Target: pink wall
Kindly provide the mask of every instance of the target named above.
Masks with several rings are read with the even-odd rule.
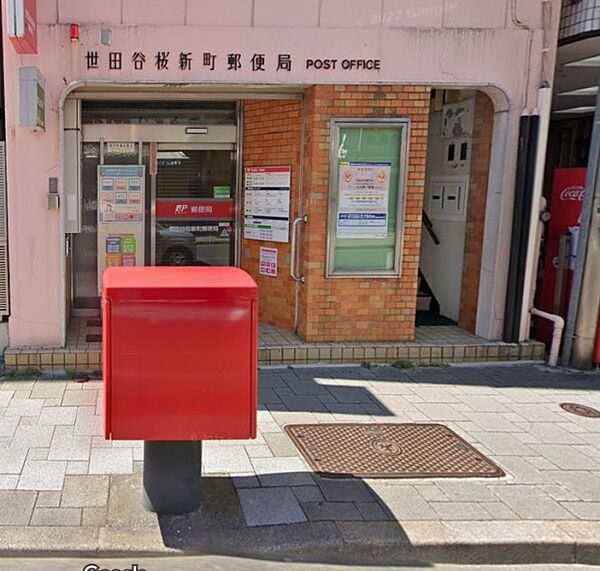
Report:
[[[82,81],[123,82],[170,82],[231,84],[402,83],[455,86],[496,86],[506,94],[514,126],[523,107],[533,107],[540,74],[542,40],[540,0],[516,0],[516,16],[522,21],[519,28],[512,20],[508,0],[306,0],[224,0],[200,3],[189,0],[108,0],[90,3],[79,0],[38,0],[39,28],[38,56],[17,56],[6,38],[4,48],[7,104],[11,298],[10,341],[12,347],[27,345],[59,345],[62,341],[64,304],[62,234],[59,211],[46,209],[48,177],[60,177],[59,107],[67,89]],[[18,126],[18,65],[37,65],[46,80],[46,132],[35,134]],[[381,59],[381,71],[306,70],[306,59]],[[225,64],[227,53],[242,53],[242,70],[227,70]],[[153,63],[158,50],[170,52],[169,70],[158,70]],[[254,53],[266,54],[266,71],[251,71],[250,59]],[[122,52],[123,64],[121,71],[108,69],[108,52]],[[192,52],[192,71],[181,71],[177,61],[180,52]],[[279,53],[292,55],[292,71],[275,70]],[[202,65],[202,54],[207,51],[217,55],[217,68],[212,72]],[[99,69],[86,69],[86,52],[97,51],[100,57]],[[133,52],[145,52],[145,69],[135,71],[131,59]],[[70,43],[68,25],[73,22],[81,25],[80,42]],[[111,46],[98,45],[102,25],[112,31]],[[509,168],[505,190],[512,184],[512,172]],[[514,147],[507,154],[507,162],[514,153]],[[551,30],[551,46],[557,43]],[[551,0],[556,11],[560,2]],[[525,71],[530,67],[530,82]],[[549,69],[553,68],[553,51]]]

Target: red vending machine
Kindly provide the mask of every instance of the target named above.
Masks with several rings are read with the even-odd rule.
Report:
[[[567,313],[576,254],[581,213],[585,189],[586,168],[563,168],[554,170],[553,190],[550,208],[551,216],[548,231],[539,309],[566,317]],[[546,320],[536,319],[535,330],[535,338],[549,343],[552,333],[552,324]]]

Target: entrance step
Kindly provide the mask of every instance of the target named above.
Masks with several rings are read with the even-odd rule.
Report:
[[[437,329],[460,330],[455,327],[422,327],[424,339],[401,343],[329,343],[316,344],[304,343],[298,340],[298,344],[267,345],[261,342],[258,351],[258,366],[328,363],[333,364],[370,364],[402,362],[402,366],[410,364],[442,364],[472,362],[543,361],[546,347],[541,342],[532,341],[516,344],[488,341],[472,336],[474,340],[449,339],[444,343],[437,342],[427,330]],[[99,373],[101,369],[101,348],[74,348],[31,348],[7,349],[5,356],[5,365],[8,370],[23,371],[87,371]]]

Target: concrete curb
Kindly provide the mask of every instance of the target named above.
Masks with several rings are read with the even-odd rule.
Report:
[[[400,525],[396,522],[321,522],[250,528],[202,530],[182,529],[182,533],[164,539],[160,529],[70,528],[44,527],[14,527],[0,529],[0,557],[94,557],[188,555],[220,555],[313,562],[348,562],[371,565],[389,564],[395,562],[418,561],[455,564],[539,564],[565,563],[600,564],[600,522],[464,522],[407,522]]]

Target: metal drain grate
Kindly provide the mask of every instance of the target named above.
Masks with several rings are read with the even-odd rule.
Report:
[[[567,412],[577,415],[585,417],[594,418],[600,418],[600,411],[593,408],[587,406],[574,403],[563,403],[559,406]]]
[[[289,425],[284,428],[314,471],[326,476],[352,476],[368,478],[503,477],[505,472],[454,432],[445,426],[437,424],[353,424],[317,424]]]

